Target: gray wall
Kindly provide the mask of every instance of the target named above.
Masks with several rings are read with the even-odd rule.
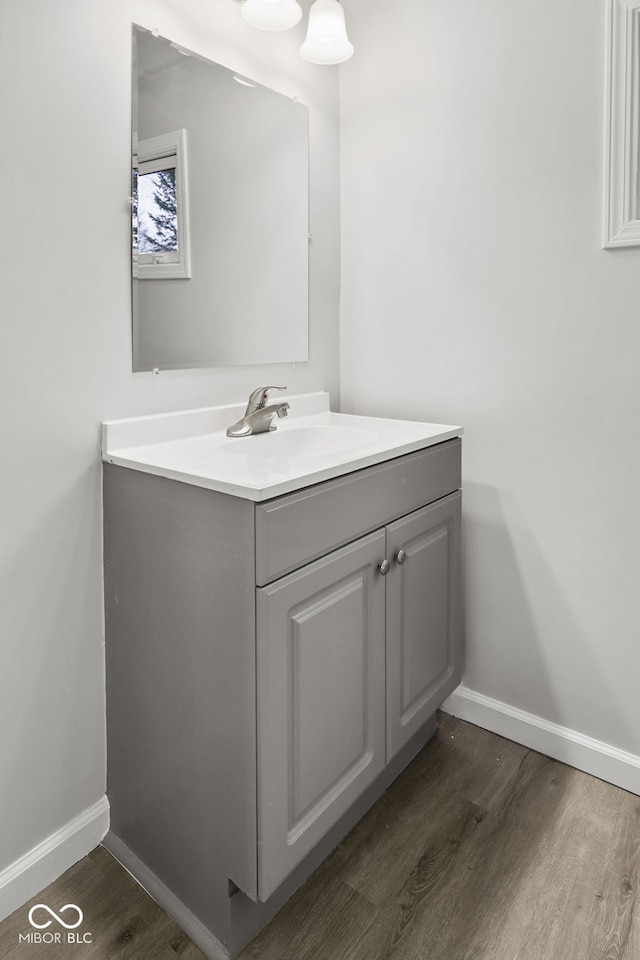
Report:
[[[637,669],[640,523],[635,503],[639,482],[640,249],[601,251],[604,141],[605,0],[539,0],[533,5],[504,0],[403,0],[349,0],[350,34],[358,52],[341,73],[343,262],[342,325],[343,409],[464,424],[465,545],[467,642],[466,685],[474,691],[640,757]]]
[[[254,30],[241,20],[239,7],[228,0],[56,0],[4,0],[0,5],[2,127],[7,133],[2,153],[3,229],[1,234],[3,371],[0,378],[3,468],[0,474],[2,516],[0,602],[2,612],[0,702],[0,871],[99,799],[105,791],[105,740],[99,420],[242,400],[256,384],[285,382],[292,391],[326,388],[337,395],[339,235],[337,79],[334,72],[311,67],[297,55],[303,28],[279,37]],[[301,93],[311,106],[311,215],[314,243],[311,253],[311,362],[297,366],[221,369],[135,375],[131,374],[129,253],[130,49],[132,20],[154,28],[186,46],[287,93]]]

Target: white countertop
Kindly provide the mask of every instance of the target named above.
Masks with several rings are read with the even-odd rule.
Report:
[[[279,394],[277,400],[286,400],[290,403],[289,417],[276,420],[277,429],[273,432],[238,438],[227,438],[225,429],[244,415],[246,403],[104,422],[102,426],[102,458],[107,462],[255,501],[265,500],[460,436],[464,430],[458,426],[331,413],[326,392],[290,396]]]

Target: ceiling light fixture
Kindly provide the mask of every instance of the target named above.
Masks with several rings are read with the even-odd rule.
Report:
[[[307,33],[306,38],[300,49],[301,56],[307,61],[315,64],[330,65],[344,62],[353,55],[354,49],[347,36],[344,11],[339,0],[315,0],[310,9]],[[243,4],[242,15],[245,21],[253,26],[266,30],[284,30],[296,26],[302,17],[302,10],[297,0],[235,0]]]
[[[301,57],[312,63],[325,65],[336,64],[346,61],[354,54],[354,48],[347,36],[344,12],[339,0],[315,0],[309,12],[309,19],[307,37],[300,50]]]
[[[255,27],[266,30],[280,31],[294,27],[301,20],[303,11],[296,0],[245,0],[242,10],[242,15],[246,22]]]

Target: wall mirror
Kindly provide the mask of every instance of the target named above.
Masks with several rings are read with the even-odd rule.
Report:
[[[608,7],[607,109],[604,244],[605,248],[640,244],[640,0],[609,0]]]
[[[132,106],[133,146],[132,286],[134,371],[304,361],[308,359],[308,161],[309,139],[308,107],[134,25]]]

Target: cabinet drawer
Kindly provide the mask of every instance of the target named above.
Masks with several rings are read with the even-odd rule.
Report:
[[[458,438],[388,461],[256,506],[256,581],[260,586],[396,518],[409,513],[459,488],[461,481],[461,441]]]

